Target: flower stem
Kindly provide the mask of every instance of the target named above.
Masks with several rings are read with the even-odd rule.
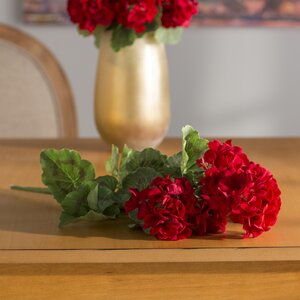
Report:
[[[32,187],[13,186],[11,186],[12,191],[13,190],[29,192],[44,194],[52,194],[49,190],[48,188]]]

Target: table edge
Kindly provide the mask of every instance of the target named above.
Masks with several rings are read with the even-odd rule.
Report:
[[[213,262],[250,262],[259,261],[263,262],[272,261],[300,261],[300,247],[284,247],[280,248],[241,248],[219,249],[215,248],[199,249],[132,249],[114,250],[110,249],[88,250],[77,250],[79,249],[67,250],[0,250],[0,264],[55,264],[94,263],[183,263],[200,262],[198,263]]]

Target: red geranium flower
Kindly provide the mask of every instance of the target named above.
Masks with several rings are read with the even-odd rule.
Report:
[[[136,221],[147,231],[158,239],[165,240],[175,240],[184,239],[190,237],[194,229],[195,229],[196,219],[202,212],[202,208],[199,200],[195,197],[193,189],[189,181],[185,178],[179,178],[172,181],[168,175],[164,179],[160,177],[156,178],[148,187],[140,192],[136,189],[131,189],[131,199],[125,203],[125,212],[130,214],[131,213],[136,212]]]
[[[109,27],[111,25],[121,25],[124,27],[133,29],[138,33],[143,33],[146,29],[146,25],[152,23],[161,11],[162,15],[161,20],[164,27],[188,26],[192,16],[196,14],[198,10],[198,4],[196,0],[121,0],[117,1],[113,0],[68,0],[68,12],[73,23],[78,24],[80,29],[87,30],[92,33],[98,25]]]
[[[281,206],[280,191],[276,181],[270,172],[258,164],[250,163],[243,171],[243,173],[238,175],[241,178],[236,180],[241,183],[240,184],[239,188],[231,192],[232,196],[230,212],[230,217],[232,221],[242,224],[245,231],[246,231],[244,238],[251,236],[256,237],[269,230],[276,223],[278,214]]]
[[[206,200],[210,207],[211,213],[218,217],[212,218],[209,220],[220,220],[215,224],[218,231],[225,231],[228,215],[235,222],[242,224],[245,231],[244,237],[254,236],[255,237],[268,230],[275,224],[281,206],[280,191],[276,181],[273,177],[270,172],[260,166],[249,161],[248,157],[244,154],[241,148],[233,146],[229,140],[223,144],[218,141],[209,142],[209,149],[205,154],[203,158],[198,161],[198,165],[205,170],[205,177],[200,181],[201,191],[201,196]]]
[[[182,26],[187,27],[190,23],[190,21],[193,15],[197,14],[198,10],[198,2],[195,0],[160,0],[160,1],[162,8],[162,25],[167,28],[174,27]]]
[[[205,153],[203,158],[198,161],[198,165],[205,170],[205,177],[200,182],[202,198],[208,202],[210,207],[210,213],[212,217],[210,219],[210,232],[225,232],[230,204],[230,197],[226,188],[226,182],[244,166],[249,165],[249,160],[240,147],[232,146],[231,141],[228,141],[223,144],[219,141],[213,141],[208,144],[209,150]]]
[[[115,16],[114,1],[112,0],[69,0],[67,9],[70,16],[72,22],[78,24],[81,30],[86,30],[92,33],[98,25],[107,26],[111,25],[113,21]]]
[[[125,27],[134,29],[137,33],[141,33],[145,31],[147,23],[151,23],[154,19],[158,12],[156,0],[120,0],[116,2],[117,17],[118,23]]]

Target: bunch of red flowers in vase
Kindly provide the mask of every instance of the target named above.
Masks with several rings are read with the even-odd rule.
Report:
[[[98,0],[68,0],[68,12],[73,23],[76,23],[81,33],[87,36],[94,35],[98,46],[102,32],[107,30],[112,32],[112,37],[111,44],[113,49],[117,51],[126,46],[133,44],[136,39],[143,37],[146,33],[153,32],[157,40],[161,42],[174,43],[179,39],[183,27],[188,27],[190,23],[192,16],[198,12],[198,2],[194,0]]]

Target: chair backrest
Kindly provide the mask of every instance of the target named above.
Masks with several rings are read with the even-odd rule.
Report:
[[[0,138],[40,138],[63,137],[75,137],[77,134],[77,128],[75,107],[70,86],[66,76],[63,70],[54,56],[44,45],[31,36],[4,24],[0,24]]]

